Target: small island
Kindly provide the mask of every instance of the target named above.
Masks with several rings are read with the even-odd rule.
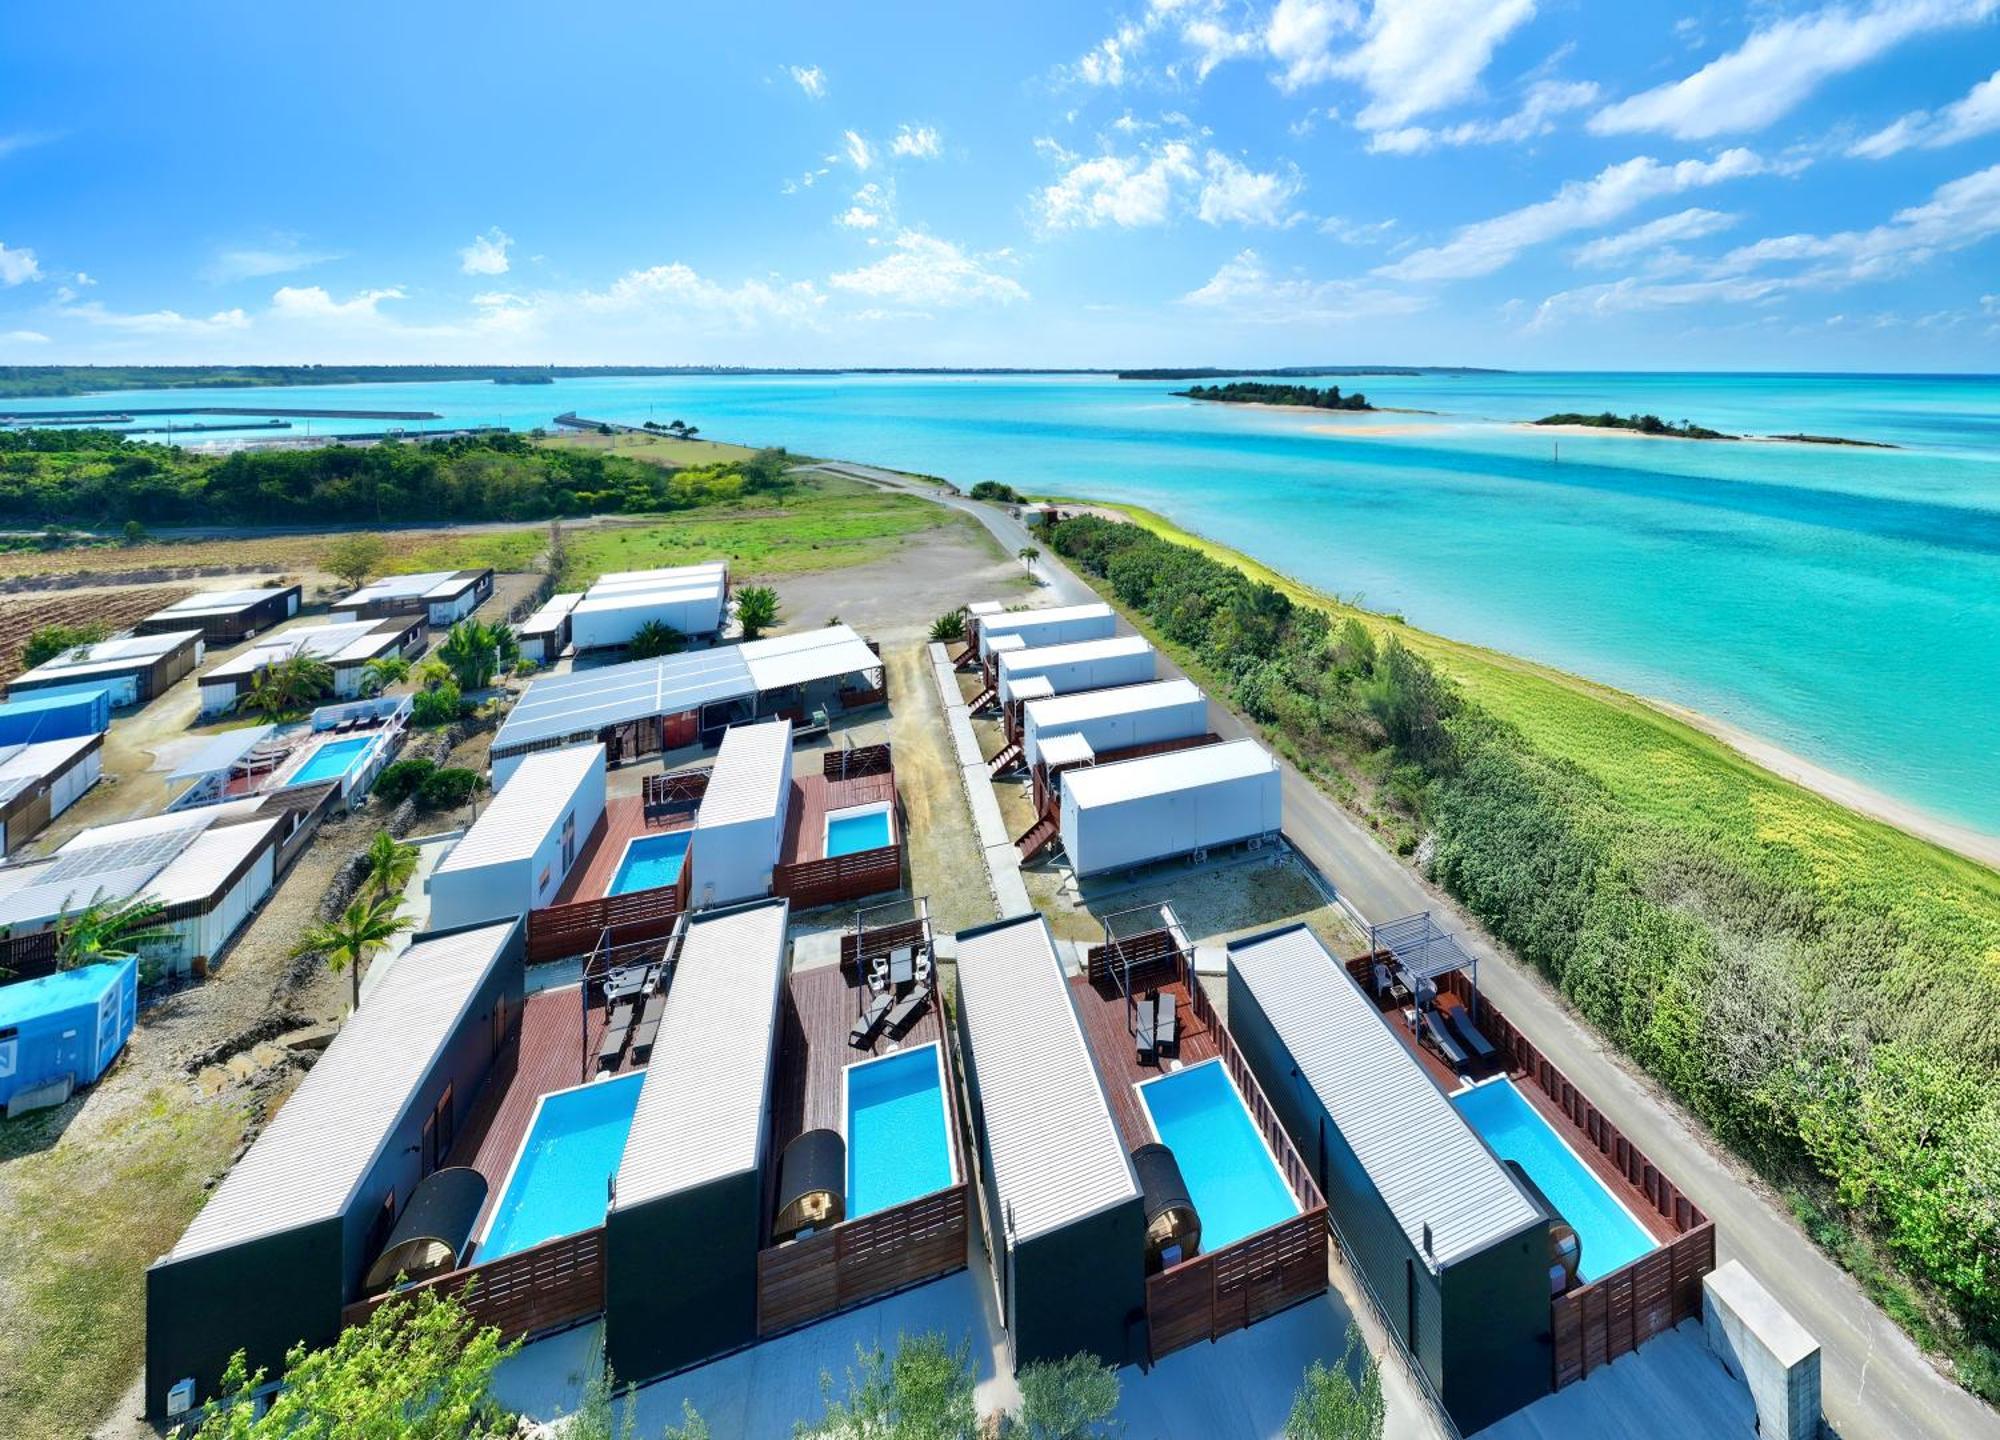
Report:
[[[1223,403],[1273,405],[1327,410],[1368,411],[1375,409],[1360,392],[1343,395],[1338,386],[1321,387],[1238,381],[1220,385],[1192,385],[1187,390],[1172,392],[1179,397]]]
[[[1531,423],[1540,426],[1574,426],[1624,430],[1646,435],[1702,440],[1730,440],[1740,438],[1683,420],[1677,424],[1666,422],[1652,414],[1621,416],[1606,411],[1598,414],[1564,412],[1550,415]]]
[[[1886,442],[1802,433],[1791,433],[1764,437],[1771,440],[1795,443],[1885,449],[1898,449],[1902,447]]]

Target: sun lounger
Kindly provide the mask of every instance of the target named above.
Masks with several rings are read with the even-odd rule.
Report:
[[[607,1027],[601,1039],[597,1057],[597,1064],[600,1071],[614,1068],[625,1049],[630,1033],[629,1026]]]
[[[631,1033],[630,1047],[633,1063],[645,1063],[649,1060],[651,1051],[655,1043],[660,1024],[659,1018],[641,1019]]]
[[[1463,1069],[1469,1063],[1465,1051],[1451,1035],[1447,1027],[1437,1019],[1435,1012],[1427,1010],[1419,1010],[1420,1035],[1428,1039],[1454,1069]]]
[[[889,1036],[900,1039],[916,1021],[929,1001],[930,991],[927,985],[919,985],[914,988],[888,1012],[885,1023]]]
[[[1158,1047],[1156,1025],[1157,1005],[1150,997],[1135,1001],[1134,1032],[1136,1059],[1141,1065],[1157,1063]]]
[[[875,995],[864,1012],[854,1023],[850,1031],[849,1042],[852,1048],[867,1048],[872,1045],[895,1004],[893,997],[885,991]]]
[[[1470,1016],[1465,1010],[1456,1007],[1443,1012],[1448,1026],[1477,1059],[1486,1060],[1493,1058],[1497,1052],[1494,1047],[1473,1024]]]
[[[1172,993],[1164,993],[1158,998],[1154,1024],[1155,1047],[1163,1054],[1172,1054],[1178,1050],[1178,1021],[1175,998]]]

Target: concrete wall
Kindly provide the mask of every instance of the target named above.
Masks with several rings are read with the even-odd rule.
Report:
[[[1707,1342],[1731,1373],[1743,1379],[1756,1405],[1759,1434],[1772,1440],[1816,1440],[1821,1432],[1821,1352],[1819,1344],[1738,1261],[1731,1260],[1703,1278],[1703,1323]]]

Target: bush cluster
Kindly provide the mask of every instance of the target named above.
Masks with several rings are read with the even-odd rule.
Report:
[[[374,793],[386,803],[394,805],[414,796],[419,807],[428,810],[450,809],[466,803],[484,781],[477,771],[460,767],[440,767],[429,759],[412,758],[397,761],[384,768],[375,783]]]
[[[1463,696],[1422,657],[1356,619],[1338,620],[1220,562],[1134,526],[1083,515],[1055,528],[1054,547],[1112,591],[1311,770],[1375,780],[1378,806],[1433,838],[1432,876],[1726,1140],[1781,1184],[1803,1183],[1833,1200],[1950,1308],[1974,1348],[2000,1337],[2000,1038],[1993,1030],[1996,940],[1964,917],[1920,925],[1883,898],[1734,848],[1696,826],[1673,824],[1620,803],[1594,775],[1545,752]]]

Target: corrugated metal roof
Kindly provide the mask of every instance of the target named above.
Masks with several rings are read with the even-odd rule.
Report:
[[[1095,751],[1087,738],[1075,732],[1065,732],[1039,741],[1040,761],[1051,767],[1094,763]]]
[[[434,876],[530,858],[558,823],[592,773],[603,774],[606,756],[602,745],[594,743],[534,753],[522,759],[482,814],[436,866]]]
[[[739,647],[758,691],[767,692],[821,680],[842,678],[881,668],[882,662],[850,626],[836,625],[819,630],[746,642]]]
[[[413,1090],[465,1016],[476,993],[500,961],[518,920],[414,940],[363,1006],[355,1012],[244,1157],[236,1164],[169,1254],[172,1259],[208,1252],[341,1215],[379,1154]]]
[[[995,1189],[1016,1240],[1033,1239],[1135,1197],[1139,1190],[1072,1002],[1064,973],[1043,916],[1030,915],[957,935],[957,981]]]
[[[573,613],[578,615],[651,606],[673,605],[709,602],[719,606],[721,601],[721,585],[717,583],[712,585],[635,585],[603,590],[593,588],[574,608]]]
[[[1242,777],[1275,771],[1276,761],[1255,741],[1244,739],[1157,754],[1066,773],[1063,778],[1065,789],[1080,810]]]
[[[32,679],[72,674],[83,676],[143,667],[201,637],[199,629],[117,637],[92,644],[75,647],[52,658],[9,683],[17,684]]]
[[[283,586],[230,591],[198,592],[161,609],[148,618],[186,618],[203,615],[236,613],[282,595],[297,587]]]
[[[275,844],[275,832],[287,822],[281,817],[210,827],[156,873],[143,893],[165,906],[214,901],[237,865],[266,845]]]
[[[1227,959],[1271,1022],[1303,1078],[1310,1085],[1419,1254],[1428,1223],[1435,1262],[1444,1267],[1538,1222],[1540,1213],[1391,1031],[1386,1022],[1310,928],[1299,925],[1229,943]]]
[[[226,730],[203,742],[183,759],[167,777],[169,782],[199,778],[232,767],[258,745],[274,734],[278,727],[274,723]]]
[[[1016,680],[1063,665],[1117,657],[1150,653],[1153,647],[1143,636],[1121,636],[999,652],[998,673]]]
[[[1032,702],[1025,712],[1026,723],[1035,728],[1078,724],[1090,720],[1174,707],[1206,699],[1198,687],[1186,679],[1173,679],[1075,693]]]
[[[516,628],[522,636],[552,632],[582,598],[582,592],[566,592],[553,595]]]
[[[554,738],[588,738],[606,727],[653,716],[678,714],[709,703],[751,696],[757,689],[737,646],[725,646],[583,670],[534,680],[507,716],[493,742],[494,753],[505,754],[509,748]]]
[[[694,914],[688,921],[653,1052],[614,1183],[614,1212],[755,1169],[762,1154],[768,1126],[768,1104],[778,1052],[781,987],[786,973],[788,901],[776,899]]]
[[[488,571],[477,569],[425,572],[383,577],[371,582],[333,604],[335,610],[358,608],[375,601],[422,596],[427,599],[451,598],[474,584]]]
[[[1113,613],[1108,603],[1097,602],[1080,605],[1006,612],[980,617],[981,634],[989,636],[1020,629],[1100,617],[1110,617]]]
[[[40,742],[29,742],[0,746],[0,778],[32,783],[64,767],[82,751],[100,743],[102,732],[94,732],[87,735]]]
[[[776,817],[782,788],[790,784],[792,751],[790,721],[782,719],[732,727],[725,732],[696,816],[695,829]]]
[[[392,652],[408,622],[400,619],[380,619],[297,626],[267,634],[249,647],[202,674],[204,683],[253,673],[270,664],[299,655],[308,655],[332,663],[371,659]]]

